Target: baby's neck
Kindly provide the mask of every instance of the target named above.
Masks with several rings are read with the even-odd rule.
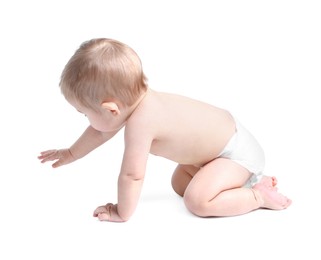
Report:
[[[129,107],[125,108],[125,112],[127,116],[126,117],[126,122],[127,120],[132,114],[141,104],[145,97],[149,94],[150,90],[151,89],[148,89],[143,93],[141,95],[134,104]]]

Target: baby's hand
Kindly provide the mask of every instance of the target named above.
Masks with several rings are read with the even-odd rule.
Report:
[[[117,208],[117,204],[108,203],[107,205],[98,207],[94,212],[93,216],[98,218],[101,221],[120,222],[124,222],[124,221],[118,214]]]
[[[44,163],[48,161],[55,161],[52,165],[53,168],[57,168],[58,167],[72,162],[76,160],[71,153],[69,149],[62,149],[58,150],[50,150],[44,151],[40,153],[40,156],[38,156],[38,159],[41,160],[41,163]]]

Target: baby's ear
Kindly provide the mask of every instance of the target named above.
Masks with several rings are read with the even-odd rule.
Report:
[[[107,109],[108,110],[114,115],[118,115],[120,114],[120,110],[118,105],[114,102],[103,102],[101,106],[102,106],[103,109]]]

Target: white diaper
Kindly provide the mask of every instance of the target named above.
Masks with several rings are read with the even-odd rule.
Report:
[[[265,165],[265,156],[263,150],[257,141],[251,133],[240,124],[238,120],[235,119],[236,125],[236,131],[223,150],[218,157],[222,158],[226,158],[230,159],[235,162],[247,169],[252,173],[251,177],[245,185],[245,186],[250,187],[252,186],[260,180],[263,174],[263,170]]]

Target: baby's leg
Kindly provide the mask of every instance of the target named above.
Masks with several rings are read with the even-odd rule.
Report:
[[[251,175],[248,170],[236,163],[228,159],[218,158],[201,168],[188,185],[184,194],[184,201],[188,209],[193,213],[199,216],[231,216],[244,214],[262,207],[274,209],[281,209],[280,203],[284,205],[283,195],[277,193],[275,186],[276,182],[275,178],[266,177],[262,179],[261,183],[256,185],[253,189],[243,187]]]
[[[199,216],[230,216],[243,214],[259,208],[261,201],[256,200],[252,189],[242,187],[247,181],[251,175],[249,171],[243,167],[229,159],[221,158],[217,158],[200,169],[190,182],[184,194],[184,201],[188,209],[193,213]]]
[[[195,174],[199,171],[199,167],[197,167],[190,165],[178,165],[174,172],[171,180],[172,186],[175,192],[179,195],[183,197],[185,191],[187,186],[192,179]]]

